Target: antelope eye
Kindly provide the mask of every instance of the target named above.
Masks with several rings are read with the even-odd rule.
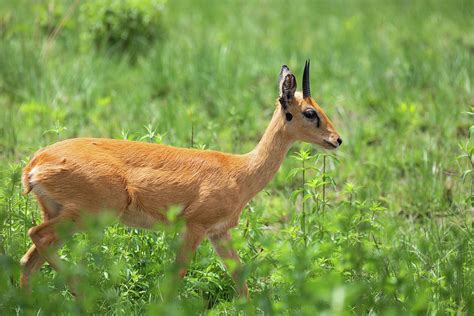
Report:
[[[307,109],[309,110],[305,110],[303,113],[304,116],[309,119],[314,119],[318,116],[316,111],[312,109]]]

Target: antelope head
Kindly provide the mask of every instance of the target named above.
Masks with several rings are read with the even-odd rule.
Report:
[[[310,63],[308,59],[305,64],[302,81],[303,92],[296,91],[296,81],[295,77],[287,66],[283,65],[280,72],[279,89],[279,102],[282,108],[282,114],[284,117],[286,130],[294,139],[315,144],[327,149],[336,149],[342,144],[342,140],[327,116],[315,100],[311,97],[309,71]]]

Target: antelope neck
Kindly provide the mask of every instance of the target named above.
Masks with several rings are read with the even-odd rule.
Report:
[[[273,177],[279,169],[287,153],[293,142],[292,138],[285,132],[285,119],[281,112],[281,107],[277,106],[270,123],[257,146],[251,152],[246,155],[247,162],[242,181],[244,185],[243,189],[253,195],[262,190]]]

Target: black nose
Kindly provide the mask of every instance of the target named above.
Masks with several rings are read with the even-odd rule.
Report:
[[[342,139],[339,137],[337,140],[338,144],[341,145],[342,143]]]

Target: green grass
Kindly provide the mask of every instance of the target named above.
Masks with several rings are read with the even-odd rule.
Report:
[[[93,48],[77,10],[49,44],[44,14],[49,3],[63,4],[59,16],[48,22],[55,27],[72,1],[42,1],[32,7],[20,1],[0,4],[0,309],[7,314],[93,313],[98,314],[153,313],[184,314],[332,314],[474,314],[473,194],[472,145],[469,133],[473,109],[474,1],[230,1],[168,1],[163,12],[164,35],[138,55]],[[164,228],[151,232],[126,228],[105,218],[92,219],[86,233],[77,234],[60,253],[65,260],[75,263],[65,275],[58,275],[45,265],[35,279],[31,295],[18,290],[19,260],[30,244],[26,231],[40,219],[37,204],[32,198],[21,195],[20,170],[35,150],[62,139],[83,136],[123,138],[240,153],[251,150],[259,140],[274,110],[280,65],[287,64],[300,79],[305,58],[311,58],[312,93],[334,123],[345,142],[335,157],[325,155],[320,148],[296,143],[274,180],[244,208],[240,226],[232,232],[244,264],[252,299],[250,305],[235,298],[234,285],[207,241],[201,245],[183,282],[178,288],[169,279],[177,236],[175,228]],[[81,275],[87,296],[82,302],[74,302],[65,285],[69,274]]]

